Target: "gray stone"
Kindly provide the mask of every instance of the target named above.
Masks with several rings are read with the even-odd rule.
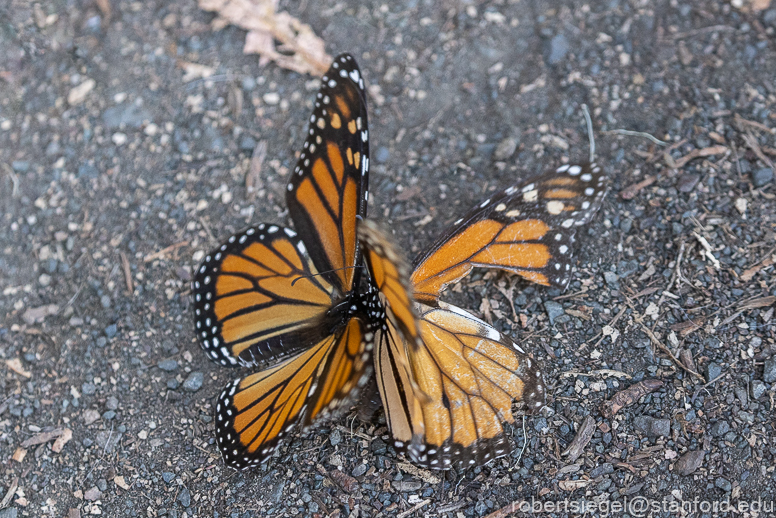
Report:
[[[570,48],[569,43],[565,35],[561,33],[553,37],[550,42],[549,54],[547,60],[548,64],[553,65],[560,63],[566,56]]]
[[[341,443],[342,439],[341,432],[337,429],[335,429],[331,431],[329,439],[332,446],[336,446]]]
[[[695,450],[693,451],[689,451],[680,457],[675,464],[674,468],[677,473],[683,476],[689,475],[696,471],[701,465],[705,456],[705,452],[702,450]]]
[[[354,477],[358,477],[363,475],[367,470],[367,465],[362,463],[357,466],[352,472],[352,476]]]
[[[713,436],[718,437],[724,436],[730,430],[730,426],[728,422],[723,420],[721,420],[714,423],[710,428],[710,432]]]
[[[757,187],[762,187],[764,186],[773,180],[774,174],[773,169],[765,167],[767,168],[762,168],[753,172],[752,177],[753,184]]]
[[[143,107],[134,104],[123,104],[111,107],[105,110],[103,114],[103,122],[109,130],[119,129],[123,126],[129,128],[137,129],[141,128],[144,123],[152,120],[152,114]]]
[[[640,430],[649,437],[670,436],[670,419],[659,419],[648,416],[637,416],[634,420],[634,427]]]
[[[765,393],[767,389],[767,385],[762,381],[758,380],[751,381],[751,388],[752,398],[756,400],[760,398]]]
[[[721,375],[722,371],[721,367],[717,364],[711,361],[706,367],[705,372],[705,376],[707,383],[715,379]]]
[[[18,510],[14,507],[10,507],[2,510],[0,510],[0,518],[17,518],[18,514]]]
[[[110,339],[116,336],[117,332],[117,325],[115,324],[110,324],[112,325],[107,326],[104,331],[106,336]]]
[[[553,325],[556,319],[565,314],[563,307],[560,303],[553,301],[547,301],[543,304],[548,315],[551,325]]]
[[[507,137],[500,142],[497,146],[494,153],[494,158],[501,161],[505,160],[512,156],[517,148],[519,142],[516,138],[512,137]]]
[[[169,484],[170,483],[174,480],[175,476],[175,474],[171,472],[162,472],[162,477],[165,482]]]
[[[600,476],[610,474],[614,472],[613,464],[609,463],[603,463],[593,469],[590,473],[590,478],[596,478]]]
[[[184,488],[179,494],[177,499],[184,507],[188,508],[191,504],[191,496],[190,491],[186,488]]]
[[[607,284],[610,288],[617,289],[619,288],[619,276],[614,272],[608,271],[604,273],[604,279]]]
[[[771,383],[776,382],[776,356],[772,356],[766,360],[764,364],[763,379],[764,383]]]
[[[257,144],[255,139],[250,136],[243,136],[240,141],[239,146],[241,150],[246,151],[253,151]]]
[[[721,477],[716,479],[715,484],[716,487],[726,492],[730,492],[732,489],[732,484],[726,479]]]
[[[387,162],[390,156],[390,152],[388,148],[384,146],[379,146],[375,154],[375,161],[381,164]]]
[[[202,372],[192,372],[183,383],[183,388],[188,391],[195,392],[200,389],[202,385],[204,380],[204,376]]]
[[[178,369],[178,362],[173,359],[165,359],[167,360],[162,360],[158,362],[157,366],[162,370],[168,372],[172,372]]]

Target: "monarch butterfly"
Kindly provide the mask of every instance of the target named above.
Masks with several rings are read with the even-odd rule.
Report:
[[[516,273],[533,282],[565,289],[570,281],[575,228],[589,221],[600,206],[606,191],[606,178],[597,164],[567,165],[502,191],[478,205],[457,221],[414,261],[411,283],[419,319],[420,340],[405,341],[406,332],[400,332],[390,320],[377,333],[374,356],[377,387],[397,449],[406,452],[417,465],[438,469],[482,464],[509,452],[502,422],[513,422],[512,402],[520,399],[532,410],[542,408],[547,393],[538,366],[523,349],[491,326],[459,308],[443,303],[438,297],[445,286],[463,278],[475,267],[497,268]],[[370,390],[365,390],[362,399],[367,416],[374,408],[374,400],[370,401]]]
[[[357,231],[357,220],[366,216],[369,161],[369,141],[364,82],[354,58],[341,54],[322,78],[304,147],[287,187],[286,200],[295,229],[264,223],[233,236],[204,259],[193,280],[196,333],[203,348],[212,360],[227,366],[238,365],[260,367],[260,371],[230,383],[219,396],[216,406],[216,432],[218,445],[227,464],[238,469],[257,465],[273,452],[281,438],[297,424],[309,425],[316,419],[334,413],[354,398],[372,373],[372,351],[376,327],[386,316],[376,290],[362,281],[362,260]]]
[[[287,204],[295,230],[265,223],[232,237],[204,259],[193,280],[197,337],[210,358],[224,365],[256,366],[263,370],[228,384],[216,404],[216,440],[227,464],[238,469],[255,466],[270,456],[283,436],[298,423],[304,426],[340,410],[360,395],[373,370],[397,449],[402,449],[418,464],[444,469],[460,463],[481,463],[506,452],[501,422],[512,420],[512,400],[523,399],[533,408],[544,404],[544,388],[538,368],[512,341],[472,315],[437,300],[444,285],[464,277],[475,265],[511,269],[538,282],[559,284],[563,272],[549,275],[553,264],[570,260],[570,253],[560,248],[572,244],[573,227],[559,229],[560,240],[544,243],[539,228],[542,221],[552,230],[560,212],[578,224],[600,204],[600,181],[595,196],[578,192],[579,183],[552,186],[550,182],[577,176],[576,169],[541,183],[537,190],[510,191],[470,212],[418,259],[411,278],[418,302],[411,299],[410,271],[388,239],[365,220],[368,196],[369,144],[364,83],[354,59],[346,54],[337,57],[321,83],[303,150],[288,185]],[[481,245],[467,256],[456,252],[462,236]],[[600,178],[596,167],[573,180],[585,182],[588,174]],[[532,205],[532,196],[547,203],[544,211]],[[529,254],[531,261],[512,259],[515,254]],[[369,279],[362,278],[361,265],[367,266]],[[496,233],[490,221],[501,226]]]

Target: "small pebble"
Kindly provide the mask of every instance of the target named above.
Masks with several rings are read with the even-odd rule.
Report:
[[[752,173],[752,181],[755,187],[762,187],[769,183],[773,180],[774,174],[773,170],[770,168],[762,168]]]
[[[726,492],[730,492],[732,489],[732,484],[726,479],[721,477],[716,479],[715,484],[716,487]]]
[[[110,339],[116,336],[117,332],[117,326],[116,324],[112,324],[108,326],[107,326],[104,331],[108,339]]]
[[[758,380],[754,380],[751,384],[751,388],[752,398],[756,400],[760,398],[765,393],[767,389],[767,385],[762,381]]]
[[[191,504],[191,497],[190,492],[187,488],[183,488],[185,489],[182,489],[178,496],[178,500],[184,507],[188,508]]]
[[[183,388],[188,391],[195,392],[200,389],[203,383],[204,377],[203,372],[192,372],[183,383]]]
[[[165,359],[167,360],[162,360],[158,362],[157,366],[162,370],[168,372],[172,372],[178,369],[178,362],[174,359]]]
[[[715,379],[720,376],[722,372],[722,368],[718,364],[711,362],[706,367],[705,372],[705,376],[707,383]]]
[[[776,356],[773,356],[764,361],[763,381],[768,384],[776,382]]]
[[[705,454],[704,450],[696,450],[692,451],[689,451],[680,457],[675,464],[674,468],[676,472],[683,476],[689,475],[696,471],[702,464]]]
[[[338,429],[334,429],[330,434],[329,440],[330,439],[331,446],[337,446],[341,441],[341,433]]]
[[[553,301],[547,301],[544,303],[544,307],[548,315],[551,325],[553,325],[556,319],[565,314],[563,307],[560,303]]]
[[[710,428],[710,432],[712,436],[719,437],[723,436],[730,430],[730,426],[727,421],[721,420],[714,423]]]

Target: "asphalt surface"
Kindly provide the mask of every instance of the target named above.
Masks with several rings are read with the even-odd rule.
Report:
[[[212,16],[190,2],[113,2],[110,19],[92,1],[11,1],[0,7],[0,379],[0,517],[43,516],[249,517],[254,516],[503,516],[543,502],[546,516],[577,516],[571,502],[597,506],[588,516],[641,516],[668,516],[680,506],[695,516],[723,515],[724,505],[760,504],[760,517],[776,504],[776,435],[773,412],[776,384],[775,280],[776,6],[753,13],[726,2],[612,1],[603,3],[520,1],[401,2],[281,2],[281,8],[313,27],[332,55],[345,50],[356,55],[370,89],[371,215],[389,224],[401,244],[414,256],[459,215],[493,191],[569,161],[586,160],[589,151],[581,105],[589,106],[595,128],[597,161],[610,173],[612,187],[597,218],[579,234],[578,270],[566,293],[533,287],[508,275],[478,272],[446,293],[445,299],[476,312],[518,341],[543,363],[553,398],[545,414],[518,420],[511,454],[488,465],[459,473],[420,472],[394,455],[383,419],[363,424],[351,416],[295,435],[262,468],[239,473],[224,467],[214,444],[213,400],[224,385],[241,373],[209,363],[194,339],[189,280],[202,255],[231,234],[256,222],[288,223],[283,187],[302,143],[318,80],[242,55],[244,32],[230,27],[212,32]],[[246,187],[253,150],[260,141],[267,145],[262,174]],[[208,79],[186,77],[185,63],[201,64],[215,71]],[[647,133],[668,145],[615,132],[621,129]]]

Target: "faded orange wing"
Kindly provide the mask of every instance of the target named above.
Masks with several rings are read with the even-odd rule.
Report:
[[[406,452],[416,464],[434,469],[480,465],[508,453],[511,449],[501,424],[514,422],[512,407],[514,401],[522,401],[531,412],[545,405],[546,389],[539,366],[515,343],[489,325],[457,307],[440,302],[437,308],[420,305],[420,328],[422,341],[419,349],[408,347],[400,332],[390,322],[386,329],[378,333],[375,346],[375,375],[396,450]],[[409,365],[410,375],[404,365]]]
[[[414,261],[415,268],[411,278],[416,300],[431,305],[436,305],[439,295],[447,284],[458,281],[464,277],[475,267],[497,268],[519,274],[528,280],[544,285],[565,288],[570,281],[573,255],[574,234],[577,227],[588,222],[599,208],[607,188],[607,180],[598,165],[594,164],[565,165],[554,171],[501,191],[476,207],[446,230],[439,239]]]

